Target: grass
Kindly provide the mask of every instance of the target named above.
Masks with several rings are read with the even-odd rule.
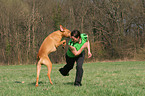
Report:
[[[76,69],[71,70],[70,75],[71,76],[65,77],[61,76],[58,70],[59,70],[60,67],[64,66],[64,64],[55,65],[54,63],[53,68],[51,75],[51,78],[54,85],[50,85],[47,75],[47,68],[43,65],[42,68],[40,75],[39,83],[39,87],[35,88],[36,74],[36,65],[31,65],[11,66],[0,66],[0,95],[3,96],[144,96],[145,92],[145,61],[130,61],[126,62],[104,62],[88,63],[83,65],[84,71],[83,79],[82,82],[83,86],[79,87],[72,86],[75,78],[75,73]]]

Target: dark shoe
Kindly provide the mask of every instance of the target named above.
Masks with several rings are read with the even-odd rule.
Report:
[[[82,84],[76,83],[74,83],[74,86],[78,86],[76,87],[82,86]]]
[[[65,74],[63,72],[61,67],[59,70],[59,72],[64,76],[69,76],[69,73]]]

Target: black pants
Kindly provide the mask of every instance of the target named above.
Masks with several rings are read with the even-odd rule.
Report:
[[[63,75],[67,75],[71,69],[73,69],[74,64],[76,61],[77,66],[76,67],[76,71],[75,84],[81,84],[83,74],[83,70],[82,66],[84,61],[85,55],[85,51],[83,51],[79,56],[71,58],[72,57],[68,57],[66,54],[66,62],[67,64],[62,68],[60,69],[62,70],[60,70]]]

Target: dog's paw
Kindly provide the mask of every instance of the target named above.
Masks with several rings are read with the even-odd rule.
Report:
[[[63,49],[65,49],[65,46],[62,46]]]
[[[66,44],[64,44],[63,43],[62,48],[65,49]]]
[[[36,84],[35,87],[38,87],[38,84]]]

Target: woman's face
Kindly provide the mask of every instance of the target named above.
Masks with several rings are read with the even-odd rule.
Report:
[[[72,36],[70,37],[74,43],[79,42],[79,37],[75,38],[77,37]]]

